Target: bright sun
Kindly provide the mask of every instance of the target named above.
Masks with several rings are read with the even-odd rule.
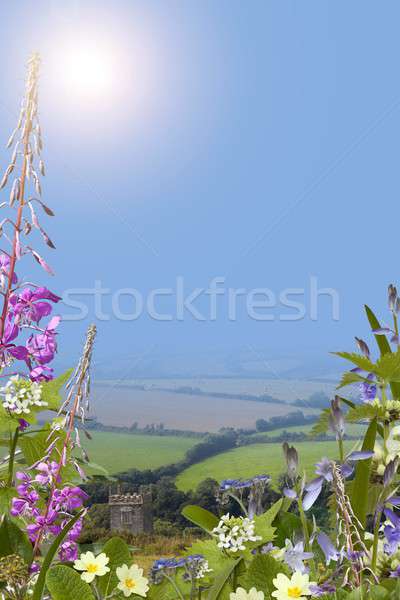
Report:
[[[116,67],[113,55],[96,45],[87,44],[74,46],[66,52],[64,65],[65,73],[65,82],[70,89],[72,93],[82,96],[96,96],[100,94],[109,94],[115,84],[114,80]]]

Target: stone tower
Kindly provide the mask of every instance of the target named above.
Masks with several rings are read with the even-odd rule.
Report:
[[[139,493],[128,493],[122,494],[120,491],[115,494],[109,493],[110,521],[110,526],[111,530],[129,530],[132,534],[151,533],[153,530],[152,500],[151,492],[144,489],[140,489]]]

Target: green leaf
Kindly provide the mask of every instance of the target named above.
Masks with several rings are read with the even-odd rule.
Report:
[[[380,350],[381,356],[388,354],[392,352],[389,342],[385,335],[375,334],[375,339]],[[367,317],[371,327],[373,330],[382,328],[381,327],[380,323],[371,309],[365,304],[365,309]],[[393,397],[399,399],[400,397],[400,383],[392,382],[390,385]]]
[[[259,554],[252,561],[244,577],[240,581],[240,585],[246,589],[247,591],[253,587],[265,593],[267,599],[271,598],[271,595],[275,588],[273,584],[273,579],[280,573],[290,576],[288,570],[284,564],[278,561],[268,554],[263,555]]]
[[[190,521],[204,530],[209,533],[216,527],[218,526],[219,520],[214,514],[207,510],[201,507],[193,505],[189,505],[184,507],[182,511],[182,515],[186,517]]]
[[[152,585],[146,597],[149,600],[178,600],[177,592],[173,586],[168,580],[164,579],[161,583]],[[181,582],[180,581],[178,586],[180,590]],[[134,596],[135,600],[139,598],[138,596]]]
[[[357,353],[341,352],[334,352],[334,354],[351,362],[363,370],[369,372],[374,372],[375,366],[370,359],[364,356]]]
[[[219,571],[209,592],[207,596],[207,600],[216,600],[219,598],[224,586],[228,584],[229,579],[233,573],[235,569],[243,559],[239,558],[228,565],[223,569]]]
[[[208,539],[206,540],[200,540],[193,543],[184,554],[187,555],[199,554],[204,555],[208,562],[211,569],[216,573],[223,568],[229,563],[234,563],[233,559],[225,555],[217,545],[215,539]]]
[[[276,519],[274,523],[277,529],[276,533],[276,537],[274,539],[274,544],[280,548],[285,546],[285,539],[294,539],[299,536],[295,535],[302,531],[302,525],[300,517],[293,513],[289,512],[280,512]]]
[[[347,405],[350,408],[355,408],[356,406],[356,404],[350,400],[346,398],[339,396],[340,401]]]
[[[331,408],[326,408],[321,411],[318,421],[314,425],[310,433],[310,437],[316,437],[320,435],[325,434],[329,429],[329,417],[331,413]]]
[[[33,552],[32,545],[27,536],[7,515],[3,515],[0,526],[0,558],[12,554],[16,554],[22,557],[25,562],[29,567],[33,559]]]
[[[400,381],[400,350],[398,350],[390,354],[385,354],[379,358],[376,364],[376,373],[384,380],[388,382],[391,381]]]
[[[346,420],[350,422],[354,422],[362,420],[372,420],[378,417],[382,414],[383,417],[385,411],[381,409],[380,405],[366,404],[361,404],[352,409],[348,412],[346,416]]]
[[[371,384],[371,380],[361,376],[356,373],[352,372],[347,372],[342,375],[341,381],[337,387],[337,389],[356,383],[365,382],[369,384]]]
[[[371,459],[358,461],[356,466],[353,493],[351,497],[351,502],[354,513],[364,530],[365,528],[367,515],[367,511],[369,488],[369,483],[371,470],[372,458]],[[365,435],[362,447],[362,451],[373,451],[375,446],[377,429],[377,420],[373,419],[369,426]]]
[[[16,489],[7,487],[0,487],[0,514],[4,514],[9,512],[10,507],[12,499],[18,495]]]
[[[73,369],[71,368],[53,380],[42,383],[42,400],[47,402],[47,409],[55,411],[58,411],[61,405],[62,397],[60,393],[61,388],[66,384],[72,375]]]
[[[81,510],[74,518],[70,520],[53,542],[44,558],[40,572],[34,588],[31,600],[41,600],[43,593],[47,573],[59,547],[63,542],[68,533],[79,519],[81,518],[85,511]]]
[[[269,510],[262,514],[254,517],[255,527],[255,534],[262,537],[261,542],[256,544],[259,545],[266,544],[264,543],[274,539],[274,535],[276,528],[271,526],[277,516],[282,507],[283,499],[281,498],[270,507]]]
[[[130,567],[132,560],[131,553],[128,546],[125,541],[118,537],[114,537],[107,541],[102,550],[109,558],[108,566],[110,570],[107,574],[101,577],[97,581],[97,586],[101,593],[105,596],[109,595],[114,590],[118,583],[118,578],[116,574],[116,568],[125,564]]]
[[[41,432],[34,435],[26,435],[19,438],[18,444],[23,454],[27,464],[30,465],[34,464],[46,455],[46,450],[48,446],[47,438],[50,432],[46,431],[45,432]]]
[[[46,584],[53,600],[96,600],[89,585],[81,579],[80,575],[70,567],[60,565],[52,568],[48,571],[46,578]]]

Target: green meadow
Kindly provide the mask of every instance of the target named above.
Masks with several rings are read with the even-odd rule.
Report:
[[[177,478],[177,487],[184,491],[195,489],[202,480],[210,477],[219,480],[231,478],[244,478],[263,473],[269,474],[276,481],[285,468],[281,444],[268,444],[262,443],[237,448],[212,457],[185,470]],[[330,441],[328,442],[303,442],[295,444],[299,454],[300,462],[300,468],[306,471],[307,475],[311,478],[314,466],[322,457],[337,458],[337,442]],[[350,451],[357,442],[347,441],[345,445],[346,451]]]
[[[91,462],[99,464],[111,474],[117,473],[132,468],[143,469],[155,469],[161,466],[173,463],[183,459],[187,450],[200,440],[194,438],[167,436],[154,436],[137,434],[133,435],[120,433],[91,431],[92,440],[86,442],[85,447],[89,455]]]

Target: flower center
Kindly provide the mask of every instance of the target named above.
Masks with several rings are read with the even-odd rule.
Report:
[[[292,587],[288,588],[288,597],[291,598],[299,598],[301,595],[302,591],[299,587],[295,586],[296,587]]]
[[[125,586],[130,589],[134,589],[132,588],[136,587],[136,583],[133,579],[129,578],[125,579]]]
[[[98,569],[97,565],[95,563],[91,563],[87,565],[87,572],[92,573],[96,573]]]

